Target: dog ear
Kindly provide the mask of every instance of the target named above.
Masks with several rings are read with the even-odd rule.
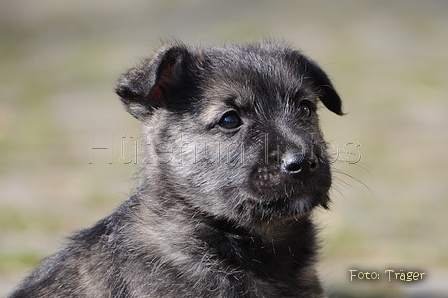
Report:
[[[179,88],[183,78],[187,75],[188,66],[187,64],[190,58],[190,54],[186,46],[179,44],[170,44],[163,47],[150,59],[145,60],[141,65],[131,69],[121,77],[115,90],[120,97],[128,112],[135,117],[140,120],[152,114],[153,110],[165,105],[168,97],[167,94],[174,91]]]
[[[320,93],[320,99],[325,106],[331,111],[339,115],[345,115],[342,111],[342,102],[338,94],[334,88],[330,80],[326,74],[318,65],[313,62],[309,61],[307,68],[306,77],[310,79],[313,83],[313,84],[318,86]]]

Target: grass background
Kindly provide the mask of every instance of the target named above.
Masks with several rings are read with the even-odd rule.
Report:
[[[130,178],[139,165],[120,162],[120,143],[125,140],[127,154],[132,150],[133,134],[138,135],[138,123],[124,111],[113,89],[118,75],[154,51],[162,38],[173,36],[189,44],[222,44],[229,41],[250,41],[267,35],[289,41],[321,64],[330,75],[344,102],[346,116],[340,117],[321,109],[324,133],[334,146],[357,155],[343,153],[334,167],[350,176],[336,172],[332,211],[317,213],[322,229],[323,252],[320,265],[323,279],[333,297],[441,297],[448,292],[448,237],[447,233],[448,163],[448,2],[403,0],[380,1],[330,0],[300,1],[235,0],[225,1],[197,0],[190,1],[46,0],[0,0],[0,296],[4,296],[45,256],[55,251],[64,237],[72,231],[90,225],[107,214],[127,196],[134,183]],[[411,283],[387,282],[383,276],[379,282],[350,281],[349,269],[383,272],[388,269],[418,270],[426,273],[424,281]],[[360,158],[360,163],[345,163],[342,158]],[[110,149],[92,151],[91,147],[106,147]]]

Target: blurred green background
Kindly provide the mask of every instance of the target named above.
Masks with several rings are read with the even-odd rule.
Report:
[[[175,37],[192,45],[250,41],[267,36],[289,41],[321,64],[331,77],[344,102],[346,116],[340,117],[321,109],[324,134],[333,146],[333,152],[342,151],[336,168],[332,210],[316,213],[322,228],[322,254],[320,268],[325,285],[333,297],[445,297],[448,292],[448,237],[447,233],[448,189],[448,1],[354,1],[343,0],[285,1],[221,1],[65,0],[0,0],[0,296],[5,296],[42,258],[58,249],[62,239],[72,231],[90,225],[112,211],[129,193],[135,182],[131,178],[138,165],[123,162],[131,155],[135,138],[139,132],[138,122],[124,111],[113,89],[118,75],[160,46],[160,38]],[[387,282],[384,271],[390,269],[426,272],[422,282]],[[350,281],[349,269],[375,271],[381,274],[380,281]],[[121,143],[127,156],[121,156]],[[92,150],[93,147],[108,147],[103,150]]]

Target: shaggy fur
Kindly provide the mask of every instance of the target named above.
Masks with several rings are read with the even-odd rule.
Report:
[[[314,269],[317,253],[316,230],[311,220],[311,212],[315,207],[328,207],[331,175],[325,144],[320,130],[316,111],[320,103],[335,113],[341,115],[341,101],[324,72],[312,61],[286,45],[268,42],[240,45],[228,45],[222,48],[191,48],[179,43],[166,44],[152,57],[122,76],[116,90],[128,112],[141,121],[147,146],[145,161],[140,173],[141,183],[137,190],[109,216],[91,227],[80,231],[70,238],[65,248],[47,259],[10,297],[56,297],[123,298],[162,297],[221,298],[326,297]]]

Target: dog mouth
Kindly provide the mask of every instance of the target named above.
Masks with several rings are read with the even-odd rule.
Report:
[[[318,205],[326,206],[329,200],[328,196],[328,192],[331,186],[331,177],[328,167],[322,163],[319,168],[315,169],[312,174],[300,176],[281,169],[281,165],[275,164],[271,164],[259,165],[253,168],[251,173],[248,177],[248,185],[250,185],[251,192],[266,209],[273,209],[277,210],[281,209],[308,210],[313,208]]]
[[[319,206],[321,206],[326,209],[328,209],[328,204],[330,200],[328,194],[304,193],[306,194],[297,195],[293,197],[288,196],[284,196],[273,199],[264,200],[261,202],[261,206],[264,212],[283,217],[295,216],[307,213]]]

